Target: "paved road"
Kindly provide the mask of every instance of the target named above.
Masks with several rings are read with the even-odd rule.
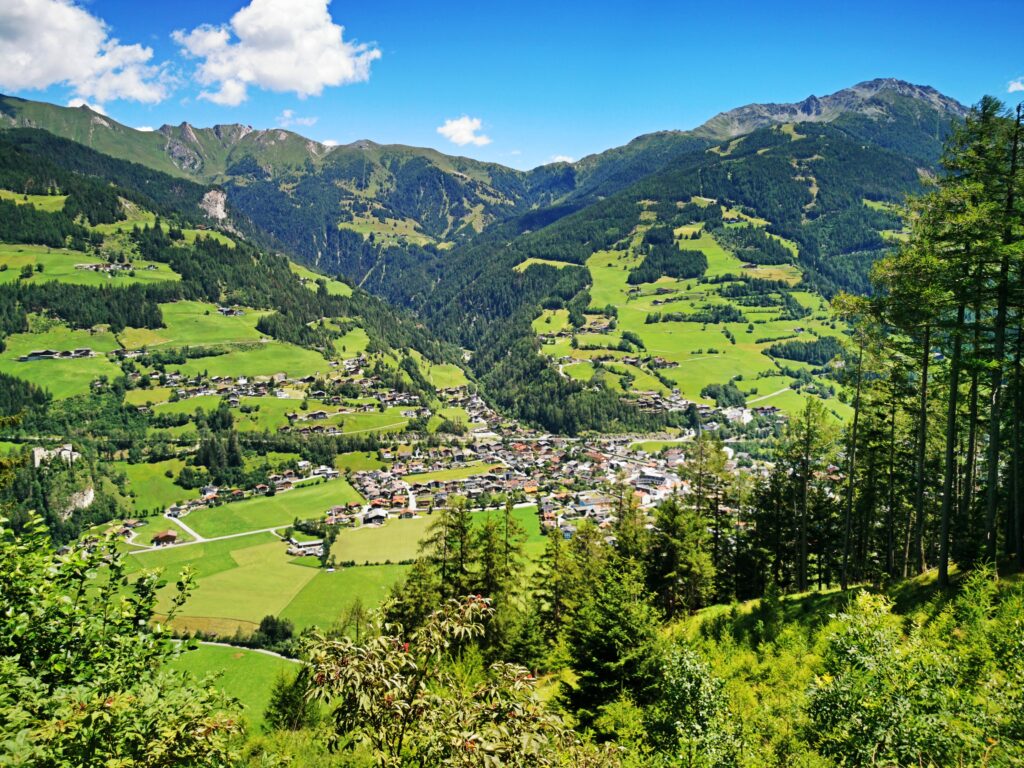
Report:
[[[174,524],[178,526],[188,534],[194,538],[196,542],[206,541],[206,539],[193,529],[186,524],[179,518],[175,517],[171,517],[165,514],[164,517]]]
[[[792,388],[789,386],[783,388],[772,393],[749,400],[747,400],[747,405],[749,405],[763,401],[783,393],[790,390]]]
[[[264,533],[270,533],[281,536],[276,532],[289,526],[281,525],[276,527],[257,529],[217,537],[205,538],[200,537],[198,540],[177,543],[171,546],[175,548],[230,539],[239,538]],[[137,549],[128,553],[135,554],[165,549],[165,547],[155,547],[151,546]]]
[[[200,645],[234,648],[244,652],[247,651],[275,657],[296,664],[303,664],[304,662],[280,654],[263,648],[253,648],[234,645],[229,643],[210,641],[199,641]]]

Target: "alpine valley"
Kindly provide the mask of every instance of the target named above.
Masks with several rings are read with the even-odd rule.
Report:
[[[880,78],[794,104],[752,104],[719,114],[693,130],[664,130],[582,159],[521,170],[420,148],[363,141],[329,147],[285,129],[183,123],[140,132],[95,111],[0,95],[0,598],[0,764],[51,766],[757,766],[1019,765],[1024,758],[1023,438],[1024,194],[1021,118],[990,97],[969,108],[927,86]]]

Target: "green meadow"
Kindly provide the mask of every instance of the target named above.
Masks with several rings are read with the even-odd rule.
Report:
[[[493,469],[501,468],[501,465],[489,464],[479,462],[460,467],[438,471],[407,475],[405,479],[411,483],[425,483],[435,481],[444,481],[464,479],[478,475],[485,474]]]
[[[12,201],[20,205],[22,204],[29,205],[39,210],[52,213],[63,210],[68,195],[37,195],[31,194],[27,195],[4,189],[0,189],[0,200],[5,200]]]
[[[289,266],[294,274],[307,281],[306,285],[312,290],[317,290],[316,280],[324,280],[327,286],[327,290],[330,295],[336,295],[347,296],[351,295],[352,289],[346,284],[332,278],[322,275],[311,270],[304,266],[292,262]]]
[[[157,329],[125,329],[118,337],[127,350],[143,347],[176,346],[200,346],[259,342],[263,336],[255,328],[257,322],[266,312],[246,308],[243,315],[230,317],[221,315],[215,305],[192,301],[178,301],[160,305],[165,327]]]
[[[299,667],[297,662],[249,649],[201,644],[196,648],[185,650],[171,662],[170,668],[188,672],[201,679],[211,675],[217,675],[213,684],[237,699],[243,706],[243,715],[251,729],[263,726],[264,716],[275,681],[281,674],[294,675]]]
[[[234,349],[224,354],[208,357],[188,359],[185,363],[167,367],[189,376],[205,373],[211,376],[250,377],[280,373],[293,377],[302,377],[331,371],[329,363],[321,354],[295,345],[274,341],[267,341]]]
[[[102,376],[112,379],[122,374],[120,368],[106,357],[106,353],[118,348],[117,340],[108,332],[69,329],[66,325],[56,323],[47,329],[36,332],[13,334],[5,339],[6,348],[0,355],[0,371],[25,380],[47,390],[57,399],[87,393],[93,380]],[[20,362],[18,358],[32,351],[47,349],[63,351],[89,347],[96,353],[94,357],[60,360],[39,360]]]
[[[185,489],[175,484],[174,480],[184,465],[183,459],[171,459],[160,462],[132,464],[127,462],[115,462],[111,465],[116,471],[123,472],[127,477],[129,491],[134,494],[133,501],[134,510],[140,512],[156,509],[162,510],[172,504],[198,497],[198,491],[194,489]],[[167,477],[166,472],[171,472],[173,477]]]
[[[325,627],[335,623],[357,599],[367,608],[376,608],[409,567],[396,563],[414,558],[433,518],[428,515],[408,520],[390,520],[383,526],[341,530],[332,551],[336,559],[372,564],[340,567],[332,573],[317,567],[314,558],[292,558],[287,555],[285,542],[270,532],[133,553],[127,558],[131,571],[160,568],[170,584],[185,565],[194,568],[197,585],[194,593],[174,623],[178,629],[212,631],[229,636],[237,630],[252,631],[264,616],[271,614],[292,620],[299,630],[314,625]],[[535,507],[516,508],[512,514],[526,532],[524,547],[527,560],[534,563],[545,548]],[[473,513],[478,524],[491,515],[503,514],[500,510]],[[169,588],[161,596],[160,610],[168,610]],[[190,526],[198,512],[184,519]],[[245,506],[243,502],[213,511]]]
[[[322,516],[329,507],[356,501],[363,501],[361,497],[343,477],[334,480],[301,485],[291,490],[278,493],[272,496],[265,496],[194,511],[184,518],[184,522],[203,536],[209,538],[268,528],[289,526],[296,518],[308,519]]]
[[[126,285],[134,283],[147,284],[179,280],[179,276],[166,264],[141,260],[133,261],[134,269],[133,274],[123,273],[111,274],[76,268],[80,264],[99,264],[103,262],[92,255],[66,249],[52,249],[45,246],[0,243],[0,285],[20,281],[31,284],[53,281],[89,286]],[[42,266],[42,271],[36,271],[28,278],[20,278],[20,269],[27,265],[35,269]]]

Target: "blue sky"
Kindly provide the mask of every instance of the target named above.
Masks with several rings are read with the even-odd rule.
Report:
[[[692,128],[722,110],[757,101],[796,101],[876,77],[894,77],[932,86],[967,104],[990,92],[1011,101],[1024,95],[1008,88],[1024,76],[1024,3],[1017,0],[983,2],[830,2],[798,3],[586,2],[448,3],[324,0],[175,0],[94,0],[69,7],[71,0],[3,0],[0,9],[0,91],[65,104],[81,97],[127,125],[152,127],[186,120],[197,125],[238,122],[261,128],[283,125],[318,140],[345,143],[359,139],[424,146],[527,169],[557,157],[581,158],[654,130]]]

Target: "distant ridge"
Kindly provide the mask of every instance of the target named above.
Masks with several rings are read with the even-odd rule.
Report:
[[[751,104],[718,114],[693,131],[695,135],[716,139],[726,139],[745,134],[757,129],[777,124],[807,122],[831,122],[844,115],[857,114],[875,118],[883,118],[890,114],[895,106],[913,104],[953,118],[962,118],[967,112],[967,108],[955,100],[942,94],[930,86],[923,86],[892,78],[881,78],[863,82],[822,97],[812,95],[798,103],[779,103]]]

